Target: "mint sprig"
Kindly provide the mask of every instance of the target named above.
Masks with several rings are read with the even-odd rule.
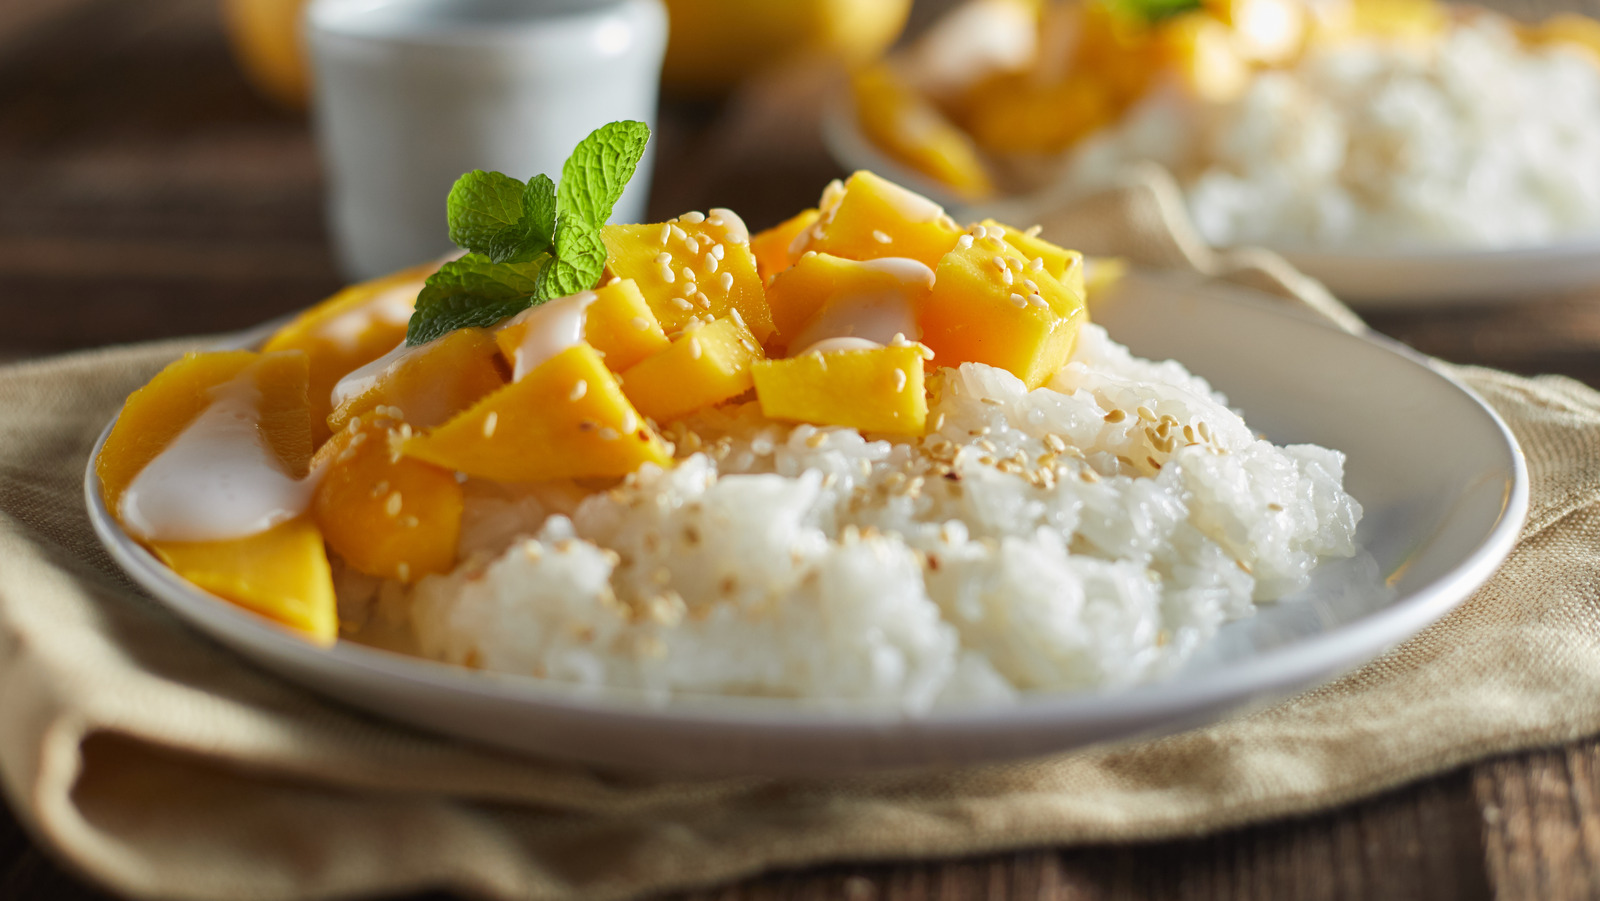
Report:
[[[607,253],[599,234],[642,157],[649,135],[648,127],[638,121],[620,121],[601,126],[580,142],[564,165],[559,188],[542,173],[525,182],[499,172],[475,170],[460,177],[450,191],[447,204],[450,239],[470,254],[446,264],[426,281],[408,326],[406,343],[414,347],[461,327],[487,327],[538,303],[595,287],[603,272]]]

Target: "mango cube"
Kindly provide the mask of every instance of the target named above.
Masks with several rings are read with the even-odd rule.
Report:
[[[453,472],[422,461],[393,454],[392,445],[400,439],[400,421],[374,415],[354,420],[319,449],[313,464],[322,472],[313,501],[313,517],[329,547],[351,567],[366,574],[409,583],[426,575],[447,572],[455,563],[463,509],[463,491]]]
[[[403,444],[403,455],[478,477],[509,482],[627,475],[646,462],[667,466],[671,459],[663,442],[643,421],[593,347],[580,343],[546,360],[522,378],[504,386],[432,431],[411,437]]]
[[[321,646],[335,644],[338,630],[336,599],[322,534],[308,517],[300,517],[244,539],[210,542],[151,542],[152,552],[181,577],[207,591],[292,628]]]
[[[973,91],[968,103],[971,111],[967,124],[977,142],[986,149],[1005,154],[1056,154],[1112,120],[1120,107],[1113,88],[1097,69],[1093,74],[1080,72],[1064,80],[1038,83],[1026,74],[1003,74],[983,83]]]
[[[779,274],[767,289],[777,336],[770,342],[774,348],[785,347],[790,352],[801,350],[795,341],[820,328],[824,337],[855,335],[887,344],[894,334],[864,334],[875,325],[882,331],[894,327],[885,324],[905,321],[896,329],[912,340],[916,337],[916,312],[933,284],[934,272],[911,260],[854,260],[823,253],[809,254]]]
[[[614,371],[621,371],[666,348],[669,342],[661,325],[634,281],[623,279],[593,290],[597,299],[587,308],[584,335],[585,341],[602,354],[608,367]]]
[[[949,252],[937,267],[936,282],[922,309],[922,342],[935,352],[934,365],[951,368],[965,362],[979,362],[1008,370],[1020,378],[1030,390],[1043,384],[1066,362],[1086,313],[1082,293],[1066,287],[1043,269],[1035,270],[1003,240],[990,236]]]
[[[633,366],[623,374],[623,389],[639,411],[659,422],[666,422],[744,393],[752,387],[751,365],[763,357],[761,349],[749,332],[733,319],[722,319],[687,331],[666,350]]]
[[[1226,103],[1242,95],[1249,85],[1253,69],[1245,55],[1235,32],[1226,24],[1207,13],[1197,11],[1178,15],[1163,25],[1159,42],[1167,64],[1177,72],[1181,83],[1198,99],[1212,103]]]
[[[851,259],[863,260],[887,257],[904,257],[917,260],[932,268],[963,234],[952,219],[933,201],[865,170],[854,173],[845,183],[843,193],[831,210],[825,208],[815,237],[807,249]]]
[[[980,198],[994,193],[994,185],[971,137],[953,124],[933,105],[901,80],[887,65],[880,63],[865,68],[855,75],[852,82],[857,121],[866,137],[908,166],[946,186],[964,198]]]
[[[450,332],[420,347],[404,349],[393,362],[373,377],[363,390],[342,400],[328,416],[328,427],[334,432],[341,431],[351,419],[382,406],[398,408],[412,428],[425,429],[439,424],[506,383],[504,369],[493,333],[481,328],[465,328]]]
[[[310,368],[309,398],[315,443],[321,444],[331,433],[325,422],[332,410],[331,393],[336,383],[347,373],[383,356],[404,339],[414,303],[428,276],[438,268],[437,263],[428,263],[346,288],[300,314],[276,332],[263,347],[263,351],[302,350],[308,355]]]
[[[751,236],[750,247],[756,260],[758,271],[765,283],[769,285],[775,275],[791,266],[799,255],[791,252],[795,242],[803,232],[813,227],[821,215],[817,208],[809,208],[777,225]]]
[[[883,348],[810,353],[786,359],[757,361],[752,369],[756,392],[763,414],[769,418],[852,427],[865,431],[920,436],[925,430],[927,410],[921,351],[917,346],[892,346]]]
[[[1075,288],[1081,294],[1084,275],[1083,255],[1078,251],[1064,249],[1035,235],[1031,235],[1024,231],[999,223],[992,219],[985,219],[981,224],[986,227],[1003,229],[1003,239],[1023,257],[1031,263],[1033,259],[1040,259],[1045,270],[1071,290]]]
[[[633,280],[664,330],[670,334],[696,321],[711,321],[737,311],[760,341],[772,331],[761,278],[747,240],[734,240],[727,227],[705,222],[674,221],[666,223],[604,226],[601,234],[608,253],[607,269],[616,277]]]

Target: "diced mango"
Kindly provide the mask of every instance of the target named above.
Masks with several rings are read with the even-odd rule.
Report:
[[[906,165],[944,185],[962,197],[972,199],[986,197],[994,192],[994,185],[971,137],[952,123],[932,104],[909,87],[886,64],[880,63],[865,68],[855,75],[852,82],[857,121],[865,136]]]
[[[322,534],[308,517],[300,517],[244,539],[213,542],[152,542],[152,551],[182,578],[209,592],[297,630],[319,645],[329,646],[336,642],[338,629],[336,599]]]
[[[756,234],[750,239],[750,246],[757,263],[758,270],[765,284],[770,284],[775,275],[791,266],[799,256],[791,252],[792,246],[801,233],[812,227],[818,220],[820,214],[817,208],[809,208],[777,225]]]
[[[893,346],[884,348],[810,353],[787,359],[758,361],[753,368],[753,378],[762,413],[769,418],[851,427],[870,432],[915,435],[924,433],[927,410],[921,351],[917,346]]]
[[[1003,368],[1018,376],[1031,389],[1042,385],[1063,365],[1070,354],[1080,325],[1086,318],[1082,293],[1068,288],[1045,271],[1032,271],[1025,260],[1003,241],[991,236],[947,253],[936,271],[936,282],[922,309],[922,342],[935,352],[934,365],[951,368],[965,362],[978,362]]]
[[[843,324],[846,319],[893,319],[897,308],[909,312],[913,324],[906,327],[905,332],[913,331],[916,310],[932,285],[933,271],[905,261],[859,261],[821,253],[807,255],[775,278],[767,290],[777,334],[769,342],[775,351],[803,349],[793,344],[815,322],[836,307],[851,305],[856,316],[834,316],[842,325],[822,337],[835,337],[853,333]],[[927,279],[907,278],[906,268],[920,271]],[[893,335],[864,335],[885,344]]]
[[[306,354],[297,350],[260,354],[244,350],[189,354],[167,366],[148,383],[129,396],[95,463],[106,508],[117,516],[122,495],[135,476],[213,402],[213,389],[233,381],[252,367],[262,399],[260,411],[263,434],[289,474],[299,477],[307,473],[311,454],[311,425],[307,397],[308,363]]]
[[[381,406],[394,407],[402,411],[406,422],[416,429],[430,428],[443,422],[503,385],[507,381],[494,334],[482,328],[465,328],[450,332],[421,347],[406,349],[363,390],[339,403],[328,417],[328,428],[337,433],[353,418]]]
[[[296,349],[306,352],[310,361],[310,398],[314,437],[318,445],[331,434],[324,422],[332,409],[330,396],[336,382],[347,373],[384,355],[403,340],[415,300],[426,278],[438,268],[437,263],[428,263],[345,288],[326,300],[301,313],[271,336],[262,349],[267,352]]]
[[[933,201],[864,170],[855,173],[846,181],[842,195],[833,209],[825,213],[816,238],[808,245],[808,249],[851,259],[862,260],[890,257],[904,257],[917,260],[932,268],[962,235],[961,229]]]
[[[1199,100],[1212,103],[1226,103],[1239,97],[1248,87],[1253,70],[1245,56],[1236,33],[1220,20],[1206,12],[1194,11],[1177,16],[1162,25],[1159,42],[1166,64],[1176,72],[1182,85]]]
[[[1083,257],[1080,252],[1062,248],[1038,236],[986,218],[981,224],[987,227],[1000,227],[1004,232],[1004,240],[1027,260],[1040,259],[1045,270],[1070,289],[1075,288],[1081,295],[1083,275]]]
[[[967,124],[977,142],[986,149],[1002,154],[1051,154],[1058,153],[1112,120],[1119,109],[1117,99],[1098,75],[1080,72],[1064,80],[1038,83],[1024,74],[1002,74],[974,89],[967,101],[970,109]]]
[[[621,371],[666,348],[669,342],[659,321],[645,300],[636,283],[628,278],[595,289],[596,301],[587,307],[584,340],[602,354],[608,367],[614,371]]]
[[[623,390],[641,412],[659,422],[667,422],[707,406],[738,396],[751,388],[751,365],[764,357],[752,334],[730,317],[687,331],[666,350],[635,365],[622,374]]]
[[[677,332],[692,322],[721,318],[736,310],[754,334],[762,341],[772,330],[761,278],[747,240],[730,240],[727,228],[707,221],[693,222],[677,221],[644,225],[606,225],[601,232],[608,254],[607,268],[614,276],[633,280],[666,333]]]
[[[429,574],[448,572],[455,562],[463,508],[463,491],[453,472],[419,460],[392,454],[391,443],[400,441],[399,421],[374,415],[354,421],[320,448],[313,463],[321,475],[313,501],[313,517],[329,547],[351,567],[366,574],[409,583]]]
[[[531,481],[561,478],[616,477],[632,472],[645,462],[669,465],[667,449],[623,394],[615,378],[592,347],[582,344],[566,349],[432,431],[411,437],[402,447],[405,455],[466,474],[501,481]]]

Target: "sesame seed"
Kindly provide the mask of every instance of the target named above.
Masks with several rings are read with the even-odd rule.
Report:
[[[645,318],[636,316],[630,320],[630,324],[633,329],[640,331],[645,331],[649,330],[650,324]]]
[[[973,243],[973,237],[970,235],[963,235],[958,239],[957,246],[962,249],[967,249],[971,247]]]
[[[702,309],[711,310],[711,305],[708,296],[702,291],[697,291],[694,296],[694,302],[699,305]]]
[[[873,239],[879,243],[886,244],[892,243],[893,238],[885,232],[881,230],[874,230],[872,233]]]
[[[946,420],[946,413],[940,412],[934,419],[933,428],[935,432],[941,430]]]
[[[807,436],[804,442],[807,447],[813,449],[820,448],[827,440],[826,432],[816,431]]]
[[[1136,408],[1136,412],[1140,419],[1153,422],[1158,420],[1156,414],[1146,406],[1141,405]]]
[[[720,261],[724,259],[725,255],[725,246],[719,243],[713,246],[710,251],[711,255]]]
[[[1035,306],[1042,308],[1048,308],[1048,303],[1043,299],[1041,295],[1035,293],[1028,296],[1028,301]]]
[[[1024,279],[1023,284],[1029,291],[1036,294],[1041,292],[1036,282],[1030,279]]]
[[[697,338],[691,337],[688,343],[689,351],[691,358],[697,360],[701,358],[703,351],[700,343]]]
[[[1021,295],[1017,293],[1011,293],[1009,297],[1011,303],[1018,308],[1024,308],[1028,305],[1026,299]]]
[[[486,438],[492,437],[496,430],[498,419],[498,415],[497,411],[490,411],[483,422],[482,429],[483,436]]]
[[[402,507],[402,497],[399,491],[395,491],[390,493],[385,502],[384,507],[385,514],[390,517],[394,517],[398,515]]]
[[[587,392],[587,381],[579,378],[575,383],[569,393],[569,400],[574,402],[579,400],[585,396]]]
[[[1212,433],[1207,423],[1201,420],[1196,427],[1202,439],[1208,442],[1212,441]]]
[[[689,282],[693,282],[696,280],[696,276],[693,270],[688,266],[684,266],[681,270],[684,279]]]
[[[720,282],[723,292],[731,291],[734,283],[734,277],[732,273],[726,271],[721,274]]]
[[[1109,411],[1104,417],[1105,422],[1116,423],[1123,421],[1126,417],[1126,412],[1119,408]]]
[[[613,441],[618,439],[621,435],[615,430],[608,427],[604,427],[599,430],[599,436],[602,440],[609,441]]]
[[[991,263],[998,269],[1003,270],[1007,270],[1006,262],[1003,256],[999,255],[996,255],[991,258]]]
[[[685,242],[690,240],[687,231],[676,225],[669,225],[671,236]]]
[[[663,224],[659,236],[659,243],[665,246],[669,241],[672,234],[670,224]]]
[[[660,273],[662,280],[669,284],[675,283],[676,277],[669,265],[663,264],[660,268]]]
[[[1014,282],[1014,278],[1010,269],[1004,269],[1001,271],[1003,283],[1007,286],[1012,286]]]
[[[684,311],[691,311],[693,308],[689,301],[683,298],[674,297],[672,300],[675,306]]]
[[[1034,257],[1029,264],[1029,269],[1036,272],[1042,271],[1044,268],[1044,262],[1042,257]]]
[[[989,226],[986,237],[997,239],[1002,239],[1005,237],[1006,233],[1005,229],[999,226]]]
[[[718,259],[715,255],[708,253],[705,258],[706,269],[708,274],[716,274],[718,267]]]
[[[980,240],[986,238],[989,232],[987,227],[982,225],[974,225],[970,232],[970,236]]]
[[[655,263],[664,265],[672,263],[672,257],[670,253],[664,251],[658,254],[655,258]]]
[[[908,383],[908,376],[904,370],[895,369],[896,393],[904,392]]]
[[[606,288],[620,283],[623,279],[619,276],[613,275],[605,284]]]
[[[690,224],[698,224],[703,222],[707,219],[704,214],[697,211],[690,211],[679,216],[677,221]]]
[[[637,415],[631,410],[624,410],[621,426],[621,431],[625,433],[631,433],[637,430],[639,424]]]

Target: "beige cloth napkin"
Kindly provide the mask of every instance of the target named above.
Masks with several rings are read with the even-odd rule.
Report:
[[[1259,819],[1325,808],[1496,752],[1571,739],[1600,729],[1600,395],[1563,378],[1525,379],[1483,370],[1459,370],[1509,421],[1528,453],[1534,503],[1525,536],[1501,573],[1458,611],[1384,658],[1328,686],[1247,716],[1149,743],[970,769],[819,780],[732,779],[690,782],[608,774],[475,748],[354,713],[261,672],[183,626],[121,576],[90,534],[80,483],[91,442],[125,395],[188,345],[180,342],[99,351],[0,369],[0,775],[13,808],[49,847],[93,878],[129,895],[178,899],[306,899],[446,886],[496,899],[607,899],[730,880],[768,868],[847,860],[947,856],[1023,846],[1190,835]],[[1172,225],[1171,197],[1143,179],[1048,223],[1063,240],[1149,262],[1200,269],[1297,299],[1354,329],[1359,320],[1278,260],[1259,254],[1213,256]]]

